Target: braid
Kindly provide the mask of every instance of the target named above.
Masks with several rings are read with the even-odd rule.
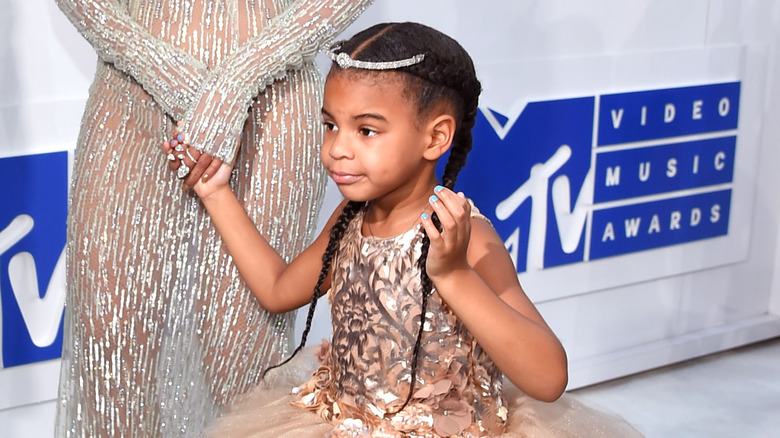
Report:
[[[271,370],[279,367],[289,362],[305,345],[312,323],[315,312],[316,305],[322,294],[322,286],[332,265],[332,261],[337,251],[340,242],[346,230],[349,223],[360,209],[366,204],[364,203],[351,201],[346,204],[330,232],[329,239],[326,249],[322,257],[322,267],[310,301],[306,321],[306,325],[302,333],[300,343],[289,357],[281,362],[266,369],[263,373],[261,380]]]
[[[475,124],[478,111],[478,99],[481,89],[472,60],[466,51],[453,39],[429,27],[416,23],[387,23],[376,25],[357,34],[347,41],[341,43],[340,50],[349,54],[351,58],[366,61],[383,61],[405,59],[424,53],[423,62],[385,72],[371,72],[359,74],[389,74],[402,76],[406,82],[405,96],[416,106],[421,119],[444,104],[453,109],[456,122],[456,131],[442,178],[442,185],[452,189],[472,147],[473,139],[471,131]],[[386,418],[404,410],[413,397],[429,298],[435,286],[427,274],[426,264],[430,243],[427,233],[423,230],[421,253],[417,263],[421,278],[421,307],[419,326],[412,355],[409,392],[403,404],[393,412],[385,413]],[[430,216],[437,229],[441,230],[439,219],[435,213]],[[338,67],[334,67],[331,72],[338,71]]]
[[[448,88],[442,93],[455,104],[458,121],[454,139],[442,178],[442,185],[453,190],[459,172],[465,164],[467,156],[471,149],[473,142],[472,129],[475,124],[478,110],[478,98],[481,91],[481,86],[474,73],[473,66],[469,63],[467,67],[446,63],[425,71],[421,65],[414,74],[424,78],[430,82]]]
[[[410,386],[404,403],[397,409],[393,412],[386,413],[385,416],[387,418],[400,412],[408,405],[413,396],[416,383],[417,371],[419,360],[419,352],[421,348],[422,336],[424,332],[425,320],[427,311],[428,299],[433,290],[433,284],[427,273],[426,262],[428,253],[430,246],[430,240],[424,229],[420,259],[417,260],[417,266],[421,274],[421,293],[422,297],[421,301],[419,326],[414,345],[411,362],[410,379]],[[434,223],[439,230],[440,228],[440,223],[435,213],[432,217]]]
[[[473,142],[472,129],[476,120],[477,110],[476,101],[471,112],[465,115],[457,131],[454,141],[454,145],[451,149],[450,156],[446,164],[442,178],[443,185],[453,190],[458,174],[466,162],[466,158],[472,147]]]

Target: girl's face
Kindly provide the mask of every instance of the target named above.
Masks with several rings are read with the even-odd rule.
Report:
[[[371,74],[348,72],[338,72],[329,76],[325,84],[324,103],[322,113],[326,131],[321,153],[321,159],[327,171],[345,198],[354,201],[389,199],[400,201],[412,197],[420,191],[430,189],[435,162],[422,157],[431,137],[426,134],[424,121],[420,120],[416,109],[403,95],[404,89],[401,79],[394,75],[385,73]]]

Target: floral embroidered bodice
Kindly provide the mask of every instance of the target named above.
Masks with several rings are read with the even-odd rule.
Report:
[[[412,354],[419,326],[421,306],[420,274],[417,263],[421,251],[423,234],[419,225],[394,238],[365,237],[360,233],[365,209],[349,225],[334,261],[332,287],[329,296],[333,326],[332,343],[323,345],[318,356],[321,364],[313,379],[298,388],[300,397],[296,404],[314,411],[335,424],[334,436],[438,437],[443,436],[479,437],[496,435],[503,431],[507,414],[502,392],[502,374],[468,331],[434,290],[428,301],[413,399],[403,411],[385,418],[385,414],[395,412],[403,403],[409,391]],[[475,207],[473,215],[480,215]]]

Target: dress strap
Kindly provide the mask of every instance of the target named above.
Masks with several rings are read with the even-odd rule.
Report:
[[[467,199],[471,206],[471,217],[474,218],[474,217],[479,218],[488,222],[492,227],[492,223],[489,218],[482,214],[471,198],[467,198]]]

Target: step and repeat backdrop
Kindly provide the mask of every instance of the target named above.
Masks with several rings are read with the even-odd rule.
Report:
[[[776,2],[646,0],[621,4],[609,1],[378,1],[348,30],[348,34],[380,21],[417,21],[432,25],[459,40],[473,55],[484,89],[474,135],[475,145],[456,188],[471,197],[493,224],[511,255],[523,286],[566,346],[571,366],[571,389],[780,335],[780,289],[774,279],[780,207],[772,188],[780,183],[775,167],[780,159],[773,140],[780,134],[778,76],[780,10]],[[5,184],[0,193],[0,419],[11,421],[31,403],[47,402],[45,415],[53,416],[63,338],[65,229],[70,161],[96,59],[90,48],[49,0],[5,0],[0,18],[0,172]],[[317,312],[314,340],[329,336],[327,311]],[[340,198],[331,185],[321,215],[327,217]]]

